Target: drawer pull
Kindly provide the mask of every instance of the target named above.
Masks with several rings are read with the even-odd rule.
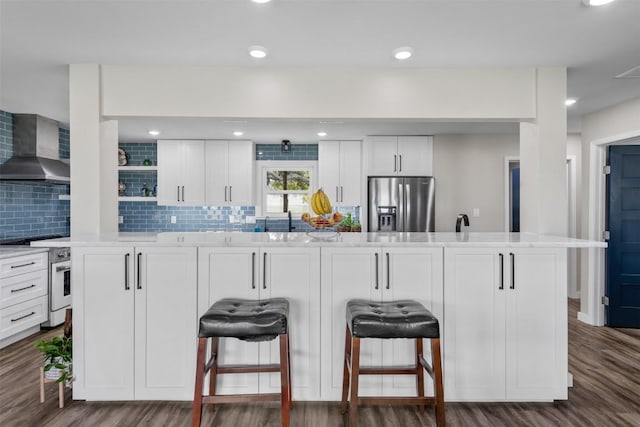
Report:
[[[11,292],[12,293],[18,292],[32,288],[37,286],[34,284],[32,284],[32,285],[17,289],[12,289]]]
[[[16,265],[12,265],[11,268],[12,269],[24,267],[32,265],[35,265],[36,263],[37,262],[33,261],[28,263]]]
[[[31,312],[31,313],[17,318],[15,319],[11,319],[11,322],[16,322],[23,319],[27,318],[36,314],[36,312]]]

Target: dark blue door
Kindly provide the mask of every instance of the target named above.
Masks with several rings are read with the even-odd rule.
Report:
[[[611,167],[611,172],[607,181],[608,200],[607,207],[607,220],[610,233],[609,246],[607,250],[607,275],[606,294],[610,300],[606,312],[608,326],[640,328],[640,146],[610,146],[609,151],[609,163]]]

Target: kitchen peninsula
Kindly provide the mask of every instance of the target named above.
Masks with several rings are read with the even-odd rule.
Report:
[[[605,248],[607,243],[524,233],[354,233],[309,235],[305,233],[124,233],[37,242],[37,246],[72,246],[74,329],[74,398],[90,400],[192,400],[198,317],[216,300],[229,296],[251,298],[287,297],[291,303],[291,341],[293,400],[339,400],[342,377],[342,356],[344,341],[344,309],[347,299],[358,297],[375,301],[412,298],[424,303],[441,321],[444,355],[445,394],[448,401],[549,401],[567,398],[569,379],[567,360],[567,248]],[[371,341],[362,347],[362,364],[411,364],[410,352],[404,351],[405,340]],[[267,363],[279,355],[272,343],[252,343],[224,340],[226,363]],[[280,386],[276,375],[263,374],[229,379],[223,378],[219,385],[222,393],[278,390]],[[362,378],[362,392],[392,395],[412,394],[416,386],[410,378]]]

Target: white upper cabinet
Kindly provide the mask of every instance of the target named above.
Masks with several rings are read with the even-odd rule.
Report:
[[[205,162],[206,166],[205,181],[205,198],[206,204],[219,206],[228,205],[253,205],[254,150],[252,141],[243,140],[237,141],[210,140],[205,142]]]
[[[365,157],[365,171],[367,176],[433,176],[433,138],[429,136],[368,136],[364,144]]]
[[[205,168],[204,157],[204,142],[193,140],[158,140],[158,205],[204,205],[204,172]]]
[[[318,149],[319,177],[319,186],[323,188],[326,193],[336,206],[359,206],[361,202],[360,186],[361,180],[361,141],[320,141]]]

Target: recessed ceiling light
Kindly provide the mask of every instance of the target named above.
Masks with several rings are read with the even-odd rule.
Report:
[[[607,4],[612,2],[615,0],[583,0],[583,3],[589,6],[599,6]]]
[[[573,98],[568,98],[567,100],[566,98],[565,104],[566,106],[570,106],[574,105],[577,101],[577,99]]]
[[[158,136],[160,133],[160,131],[156,130],[150,130],[149,129],[148,134],[154,136]]]
[[[233,134],[235,136],[242,136],[244,133],[241,131],[234,131]]]
[[[268,52],[266,48],[262,46],[255,45],[249,47],[249,53],[252,57],[260,59],[266,57]]]
[[[413,52],[413,48],[409,47],[399,47],[393,51],[393,55],[396,59],[400,60],[404,60],[409,58],[412,56]]]
[[[267,3],[271,1],[272,0],[251,0],[255,3],[260,3],[258,4]]]
[[[322,137],[328,136],[327,135],[327,133],[323,131],[320,132],[319,133],[318,131],[317,136]]]

